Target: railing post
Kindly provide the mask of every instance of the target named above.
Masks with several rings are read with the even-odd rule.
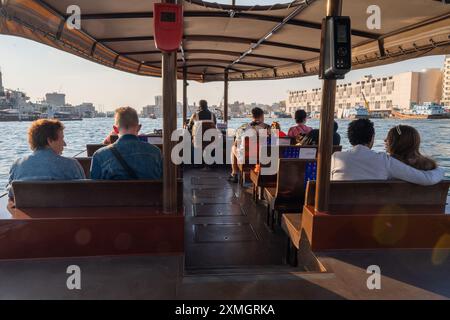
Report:
[[[185,125],[187,120],[187,107],[188,103],[187,92],[187,88],[188,84],[187,79],[187,67],[185,66],[183,66],[183,101],[182,120],[183,118],[182,127],[186,126]]]
[[[228,80],[228,70],[225,70],[224,77],[224,110],[223,115],[224,119],[224,123],[228,123],[228,91],[229,87]]]

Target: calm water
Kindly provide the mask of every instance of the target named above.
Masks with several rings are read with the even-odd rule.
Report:
[[[389,129],[399,123],[412,125],[419,130],[422,138],[422,151],[437,160],[440,165],[446,169],[446,174],[450,179],[450,119],[444,120],[374,120],[376,128],[376,140],[374,149],[378,151],[384,151],[384,139]],[[29,122],[0,122],[1,133],[0,138],[0,192],[3,192],[6,185],[10,166],[15,159],[30,152],[27,143],[27,130],[30,124]],[[64,152],[64,156],[73,156],[84,150],[87,143],[100,143],[110,131],[113,123],[113,118],[98,119],[84,119],[83,121],[65,122],[65,138],[67,146]],[[162,128],[162,119],[142,119],[142,132],[149,133],[158,128]],[[342,137],[343,150],[350,148],[345,131],[349,120],[338,120],[340,133]],[[293,125],[293,119],[279,119],[283,131],[287,131],[289,127]],[[247,119],[232,119],[229,124],[229,128],[236,128],[249,120]],[[311,120],[307,123],[315,129],[319,126],[319,120]],[[269,124],[272,119],[268,119]]]

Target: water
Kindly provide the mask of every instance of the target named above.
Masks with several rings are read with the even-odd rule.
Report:
[[[389,129],[400,123],[413,126],[420,132],[422,139],[422,151],[436,160],[440,165],[446,169],[446,176],[450,178],[450,119],[436,120],[398,120],[374,119],[376,130],[376,138],[374,150],[379,151],[384,151],[384,140]],[[0,138],[0,192],[3,192],[7,183],[9,169],[14,160],[29,153],[27,138],[27,130],[30,124],[29,122],[0,122],[1,133]],[[100,143],[111,130],[113,122],[113,118],[99,118],[97,119],[84,119],[83,121],[65,122],[65,138],[67,146],[64,152],[64,156],[73,156],[85,150],[85,144]],[[162,128],[162,119],[141,119],[142,127],[142,132],[149,133],[156,129]],[[346,135],[346,130],[349,120],[338,120],[340,134],[342,138],[341,142],[344,151],[350,147]],[[294,124],[292,119],[278,119],[283,131],[287,132],[288,128]],[[232,119],[229,123],[229,128],[236,128],[250,119]],[[310,120],[307,124],[315,129],[319,126],[319,120]],[[181,125],[181,118],[177,123]],[[269,124],[271,119],[266,120]]]

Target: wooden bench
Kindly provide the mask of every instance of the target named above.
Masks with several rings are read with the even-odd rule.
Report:
[[[164,214],[162,207],[162,181],[55,181],[13,182],[13,189],[15,196],[15,207],[10,209],[10,216],[0,218],[0,225],[3,237],[0,246],[0,259],[13,259],[84,256],[162,254],[179,255],[184,253],[184,221],[182,199],[182,181],[178,180],[178,208],[176,214]]]
[[[330,190],[329,211],[325,213],[319,213],[314,211],[315,181],[309,181],[302,214],[285,214],[282,219],[282,227],[290,239],[291,245],[298,249],[301,242],[306,242],[312,250],[347,249],[413,248],[450,248],[448,237],[450,233],[450,214],[445,214],[447,197],[450,181],[445,181],[432,186],[421,186],[400,181],[331,181]]]
[[[299,212],[303,206],[305,194],[306,182],[306,172],[309,165],[313,166],[317,163],[315,159],[279,159],[276,186],[272,187],[264,188],[264,197],[267,201],[267,211],[266,222],[268,226],[273,227],[275,220],[280,221],[280,219],[276,219],[278,215],[284,212]]]
[[[86,147],[87,157],[92,157],[95,152],[101,148],[106,146],[103,144],[87,144]]]
[[[78,161],[82,167],[84,172],[87,179],[90,179],[90,170],[92,161],[92,157],[75,157],[74,159]]]
[[[250,174],[250,180],[252,183],[252,193],[254,201],[258,201],[260,190],[264,190],[264,188],[272,188],[276,187],[277,177],[277,173],[270,175],[262,175],[260,171],[256,172],[255,170],[251,170],[249,176]],[[284,145],[279,147],[279,158],[285,158],[289,155],[289,151],[295,150],[296,154],[301,152],[299,150],[306,149],[315,149],[317,152],[317,146],[288,146]],[[343,146],[333,146],[333,153],[337,151],[341,151]]]

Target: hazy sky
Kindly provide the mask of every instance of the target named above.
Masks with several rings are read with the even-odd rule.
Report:
[[[93,102],[99,110],[112,110],[121,105],[128,105],[140,110],[143,106],[154,103],[154,96],[161,94],[161,79],[139,76],[115,70],[83,59],[78,57],[32,41],[15,37],[0,35],[0,67],[2,71],[4,86],[9,89],[19,89],[25,92],[30,96],[32,101],[42,99],[46,93],[56,91],[66,93],[66,101],[74,105],[84,102]],[[298,90],[319,87],[321,83],[316,76],[293,79],[264,81],[230,82],[229,101],[259,102],[268,104],[287,99],[287,90]],[[354,81],[366,74],[372,74],[376,76],[390,75],[406,71],[418,71],[424,68],[443,68],[444,56],[435,56],[417,59],[375,68],[354,71],[348,74],[345,81]],[[210,105],[219,104],[223,97],[223,82],[201,84],[191,81],[188,89],[189,103],[203,99],[207,99]],[[177,99],[182,102],[182,84],[179,80]],[[253,1],[241,1],[249,3]]]

